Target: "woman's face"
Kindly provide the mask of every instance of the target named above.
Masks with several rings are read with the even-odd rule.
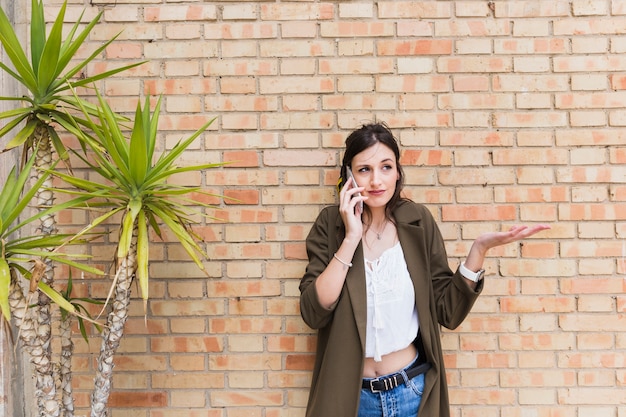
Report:
[[[396,184],[399,179],[399,174],[394,153],[388,146],[377,142],[376,144],[355,155],[351,162],[351,168],[358,186],[366,188],[362,195],[369,197],[365,202],[370,208],[385,207],[395,193]]]

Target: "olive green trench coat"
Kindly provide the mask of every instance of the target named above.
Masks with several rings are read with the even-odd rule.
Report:
[[[301,295],[300,299],[301,315],[307,325],[318,330],[317,350],[306,414],[307,417],[350,417],[357,416],[360,395],[366,336],[366,290],[363,251],[360,243],[355,253],[340,296],[333,308],[327,310],[319,302],[314,283],[316,279],[324,270],[342,242],[345,230],[337,205],[322,209],[307,238],[306,245],[309,263],[300,284]],[[398,235],[414,286],[423,351],[432,368],[426,374],[424,391],[418,417],[449,417],[449,404],[445,372],[440,339],[439,324],[453,330],[464,320],[482,289],[482,280],[476,290],[471,289],[459,272],[453,273],[449,266],[443,239],[433,217],[425,206],[404,200],[393,213],[397,226]]]

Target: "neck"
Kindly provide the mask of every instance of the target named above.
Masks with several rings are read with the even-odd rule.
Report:
[[[370,210],[370,214],[368,224],[376,230],[380,230],[382,227],[388,220],[385,215],[385,208],[378,208],[375,210]]]
[[[379,208],[376,210],[372,210],[366,222],[367,225],[364,230],[363,237],[366,245],[371,249],[375,242],[379,242],[386,238],[384,237],[390,235],[386,231],[393,229],[388,227],[389,219],[385,215],[385,210]],[[367,240],[369,235],[369,241]]]

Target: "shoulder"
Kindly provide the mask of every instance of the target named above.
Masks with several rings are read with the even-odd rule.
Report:
[[[433,224],[435,221],[433,215],[426,206],[407,199],[406,199],[399,202],[396,208],[394,209],[393,214],[398,223],[403,223],[419,225]]]
[[[316,223],[332,224],[336,224],[341,218],[339,212],[339,206],[337,205],[325,206],[321,211],[320,211],[316,220]]]
[[[324,207],[319,213],[311,229],[310,234],[321,233],[328,233],[332,229],[339,227],[342,223],[338,205],[333,205]]]
[[[325,207],[321,210],[320,214],[324,214],[327,216],[335,216],[339,215],[339,206],[337,205],[331,205]]]
[[[403,200],[396,208],[393,212],[396,220],[399,235],[401,234],[405,237],[403,245],[416,236],[421,236],[425,243],[430,249],[431,253],[440,253],[445,255],[444,241],[437,223],[431,211],[425,205],[414,202],[410,200]]]

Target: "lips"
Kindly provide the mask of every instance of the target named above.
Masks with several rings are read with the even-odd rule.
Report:
[[[372,196],[379,196],[384,195],[385,191],[386,190],[371,190],[367,192],[369,193],[368,194]]]

